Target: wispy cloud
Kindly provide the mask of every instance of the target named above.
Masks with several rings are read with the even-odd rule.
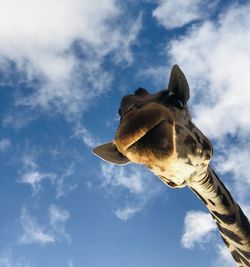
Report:
[[[189,211],[186,215],[184,222],[184,232],[182,237],[181,240],[182,245],[186,248],[193,248],[195,244],[197,244],[202,245],[202,244],[207,242],[211,239],[213,231],[216,230],[216,226],[210,214],[204,212],[198,211]]]
[[[41,191],[42,187],[42,182],[47,179],[52,183],[54,182],[57,176],[55,173],[44,173],[39,171],[38,165],[33,154],[25,154],[22,159],[23,163],[23,170],[18,182],[29,185],[32,187],[33,193],[34,195],[40,191]]]
[[[74,267],[75,266],[73,260],[70,259],[68,262],[68,267]]]
[[[26,260],[22,259],[17,259],[17,257],[14,257],[12,251],[10,250],[6,251],[5,251],[1,253],[0,254],[0,266],[3,267],[30,267],[30,265]]]
[[[73,132],[74,130],[73,136],[81,139],[84,145],[85,145],[89,148],[93,148],[95,145],[96,147],[98,143],[101,143],[97,141],[97,136],[96,138],[92,132],[92,134],[88,131],[86,127],[84,126],[79,122],[75,125]]]
[[[139,166],[125,166],[127,167],[115,166],[110,164],[102,163],[101,166],[101,172],[102,186],[111,197],[115,200],[116,204],[115,213],[118,218],[125,221],[127,220],[137,213],[143,210],[148,202],[154,198],[159,193],[161,189],[160,184],[156,183],[153,176],[146,170]],[[122,191],[124,195],[129,195],[129,200],[125,200],[124,196],[122,201],[118,196]]]
[[[166,86],[167,81],[166,78],[167,78],[166,74],[168,73],[169,67],[166,65],[162,66],[161,65],[157,66],[152,66],[144,68],[143,69],[143,65],[137,74],[138,79],[139,78],[142,78],[146,80],[148,80],[156,86],[156,88],[166,88],[167,84]]]
[[[32,152],[25,154],[22,158],[23,165],[23,169],[19,178],[18,182],[31,186],[33,195],[35,196],[38,193],[43,190],[43,182],[49,181],[51,185],[55,188],[56,192],[56,197],[58,198],[63,197],[77,188],[77,184],[73,182],[68,180],[73,177],[75,171],[74,164],[71,163],[67,168],[60,168],[60,170],[46,172],[42,171],[37,162],[36,156]]]
[[[11,145],[11,143],[9,139],[4,139],[0,140],[0,152],[4,152],[8,150]]]
[[[28,125],[37,118],[39,114],[33,113],[35,112],[30,112],[30,110],[18,110],[18,112],[16,112],[16,109],[14,109],[9,111],[6,113],[3,119],[3,123],[2,123],[5,128],[10,127],[17,129],[21,129],[27,126]]]
[[[104,177],[103,184],[104,187],[123,187],[129,190],[130,193],[138,194],[142,193],[145,189],[147,183],[143,181],[143,173],[139,171],[140,170],[135,168],[137,167],[128,168],[130,169],[126,168],[109,164],[102,163],[101,166],[101,171]]]
[[[212,267],[219,267],[224,266],[231,267],[235,267],[235,261],[234,261],[232,256],[227,247],[223,244],[219,245],[217,245],[217,251],[218,257],[212,263]]]
[[[31,172],[24,173],[20,178],[19,182],[26,184],[28,184],[32,187],[33,191],[34,195],[35,194],[41,190],[41,184],[43,180],[48,179],[52,181],[53,182],[56,176],[54,174],[48,173],[40,173],[37,171],[29,171]]]
[[[49,208],[49,222],[46,224],[40,224],[35,216],[31,215],[29,210],[25,207],[22,207],[20,220],[23,231],[22,235],[19,241],[24,244],[38,243],[43,245],[56,242],[65,239],[70,241],[70,236],[66,233],[65,229],[65,225],[66,221],[71,217],[68,211],[60,208],[52,204]]]
[[[56,187],[56,197],[59,198],[65,196],[69,193],[77,188],[77,184],[75,183],[68,183],[67,184],[66,179],[70,178],[74,175],[75,171],[74,165],[72,164],[65,170],[62,171],[64,172],[60,175],[58,175],[55,181]]]
[[[65,222],[70,218],[70,214],[67,210],[59,208],[58,206],[54,205],[50,205],[49,210],[49,216],[50,220],[49,223],[52,231],[56,237],[57,240],[65,239],[69,241],[71,240],[69,234],[68,235],[65,229]]]
[[[124,221],[128,220],[131,217],[137,213],[142,210],[143,207],[138,207],[140,206],[132,207],[128,206],[124,208],[118,208],[115,213],[118,218]]]
[[[32,216],[26,208],[22,208],[21,215],[20,219],[23,231],[23,233],[20,239],[20,242],[25,244],[36,243],[45,244],[50,243],[54,243],[55,241],[55,236],[46,229],[47,227],[39,224],[36,217]]]
[[[175,1],[167,0],[156,0],[158,5],[153,12],[153,16],[157,19],[159,23],[163,25],[166,29],[170,29],[177,28],[184,26],[187,24],[196,20],[205,19],[208,14],[208,10],[214,7],[217,1],[211,1],[205,0],[207,1],[197,0],[179,0]]]

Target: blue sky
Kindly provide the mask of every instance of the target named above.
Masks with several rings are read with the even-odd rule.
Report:
[[[0,267],[112,267],[163,267],[192,266],[201,267],[234,266],[205,207],[188,189],[174,190],[167,187],[156,177],[141,166],[129,165],[122,167],[109,165],[90,153],[94,146],[112,139],[119,120],[117,111],[121,97],[143,86],[153,93],[166,87],[170,70],[173,64],[177,63],[185,73],[191,88],[190,106],[194,122],[212,140],[215,150],[213,165],[246,213],[250,215],[250,169],[249,164],[250,134],[250,74],[250,5],[248,1],[154,0],[137,1],[43,0],[2,0],[0,12],[0,160]]]

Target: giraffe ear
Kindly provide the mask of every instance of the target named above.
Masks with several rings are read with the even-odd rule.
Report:
[[[184,105],[186,104],[189,98],[189,86],[185,76],[181,70],[178,65],[174,65],[171,72],[170,77],[168,88],[168,90],[172,92],[181,100]]]
[[[117,149],[113,142],[109,142],[96,147],[97,148],[94,148],[92,152],[97,156],[106,161],[110,163],[121,165],[129,163],[130,161],[127,157],[123,156]]]

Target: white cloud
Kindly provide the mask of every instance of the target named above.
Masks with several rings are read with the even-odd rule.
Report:
[[[166,88],[166,81],[168,70],[168,66],[166,65],[164,66],[151,66],[147,68],[143,69],[143,65],[142,67],[137,74],[138,79],[139,78],[143,78],[144,80],[148,80],[155,85],[156,88]]]
[[[154,177],[145,169],[141,166],[137,166],[133,165],[124,167],[122,166],[117,166],[105,163],[101,163],[101,172],[102,186],[113,200],[112,201],[116,203],[115,214],[120,220],[126,221],[137,213],[143,210],[148,202],[153,199],[155,195],[159,195],[161,188],[159,183],[155,183]],[[123,196],[120,200],[121,191]],[[130,196],[127,199],[126,195]]]
[[[77,137],[81,139],[84,144],[89,148],[93,148],[93,147],[97,146],[98,143],[100,143],[94,135],[94,134],[89,132],[86,127],[81,124],[82,123],[78,123],[75,125],[73,137]]]
[[[68,267],[74,267],[75,266],[73,260],[70,259],[68,262]]]
[[[44,172],[39,169],[41,169],[37,163],[36,156],[37,158],[36,152],[31,151],[22,157],[23,167],[22,173],[19,178],[18,182],[31,186],[33,194],[34,195],[42,191],[44,182],[47,181],[55,188],[56,192],[56,197],[58,198],[63,197],[77,188],[77,184],[72,181],[72,178],[75,172],[74,164],[71,164],[65,169],[61,167],[59,171],[55,172],[56,171],[50,172]],[[56,151],[52,153],[57,153]],[[71,178],[69,182],[69,178]],[[72,155],[72,150],[71,153]]]
[[[232,144],[228,144],[223,150],[222,148],[222,154],[216,158],[215,164],[217,169],[219,169],[221,173],[225,175],[229,173],[231,174],[233,179],[234,185],[230,188],[240,201],[244,202],[245,199],[249,197],[250,183],[250,171],[249,162],[250,158],[249,155],[249,151],[250,147],[248,139],[244,139],[246,143],[241,142],[237,146]]]
[[[24,165],[25,170],[26,168],[29,169],[33,169],[31,170],[37,169],[38,165],[37,167],[36,158],[35,160],[36,155],[34,154],[38,153],[34,150],[34,151],[24,154],[22,158],[21,159]]]
[[[248,70],[250,69],[250,19],[248,15],[250,10],[250,4],[242,6],[234,5],[224,13],[220,15],[218,22],[209,20],[200,25],[193,28],[185,35],[179,39],[171,42],[169,53],[172,62],[177,63],[182,67],[188,78],[190,84],[195,105],[194,110],[195,120],[200,127],[213,138],[219,138],[228,134],[236,135],[245,134],[250,132],[250,119],[248,115],[250,111],[250,92],[249,88],[250,78]]]
[[[138,212],[141,211],[142,208],[138,207],[132,207],[128,206],[124,208],[118,208],[115,213],[118,218],[124,221],[128,220],[131,217]]]
[[[73,174],[75,173],[75,169],[73,164],[72,164],[65,170],[63,170],[63,174],[59,176],[59,174],[57,177],[55,181],[56,185],[56,197],[59,198],[65,196],[70,192],[71,192],[77,188],[77,184],[75,183],[68,184],[66,181],[67,178],[72,178]]]
[[[70,218],[70,214],[67,210],[63,209],[60,208],[55,205],[50,205],[49,210],[50,224],[52,231],[57,237],[57,239],[65,238],[66,239],[69,241],[70,241],[70,236],[66,233],[65,226],[65,222]]]
[[[20,239],[20,242],[25,244],[36,243],[45,244],[50,243],[54,243],[55,241],[55,236],[48,231],[46,226],[44,226],[40,225],[35,217],[31,215],[27,209],[23,208],[21,212],[21,218],[20,218],[23,231],[23,233]]]
[[[5,0],[1,2],[0,19],[0,53],[1,69],[3,73],[10,71],[9,60],[15,62],[18,71],[23,73],[21,79],[33,87],[33,93],[25,97],[19,98],[16,104],[34,107],[39,106],[45,108],[54,107],[53,111],[59,110],[67,114],[77,113],[85,109],[90,99],[106,90],[112,80],[112,75],[104,70],[102,66],[103,61],[107,55],[111,55],[115,62],[125,62],[130,63],[133,59],[130,47],[136,40],[137,35],[141,27],[141,16],[132,19],[118,4],[116,0],[103,0],[96,2],[88,0],[39,0],[35,2],[31,0],[25,0],[21,2],[17,0]]]
[[[35,157],[31,152],[30,154],[26,154],[22,157],[23,167],[24,171],[22,171],[22,174],[18,180],[18,182],[29,185],[32,187],[33,193],[34,195],[40,191],[41,191],[42,187],[42,182],[47,179],[52,183],[54,182],[57,176],[56,174],[52,173],[46,173],[40,172],[38,166],[36,162]]]
[[[216,256],[211,262],[211,266],[215,267],[224,266],[232,267],[235,266],[235,262],[233,259],[231,254],[228,249],[223,242],[221,238],[217,234],[218,232],[217,227],[210,214],[204,212],[198,211],[188,211],[185,218],[184,231],[181,241],[182,245],[186,248],[191,249],[196,245],[202,246],[205,243],[210,242],[209,246],[211,246],[212,242],[215,244],[216,249],[215,254],[216,252]]]
[[[11,251],[12,250],[7,250],[9,251],[5,251],[0,254],[0,266],[3,267],[28,267],[31,265],[28,262],[23,259],[18,259],[15,257],[13,255]]]
[[[244,212],[247,217],[250,218],[250,204],[248,203],[240,203],[239,202],[240,206]]]
[[[143,192],[145,189],[145,185],[143,179],[143,175],[139,170],[135,168],[131,168],[129,169],[126,167],[114,166],[114,165],[102,163],[101,166],[101,171],[104,178],[103,182],[103,186],[107,187],[111,186],[112,187],[123,187],[129,190],[130,193],[138,194]]]
[[[41,184],[43,180],[48,179],[52,182],[55,180],[56,175],[51,173],[41,173],[37,171],[32,171],[25,173],[20,177],[19,182],[21,183],[28,184],[32,187],[33,191],[34,195],[35,194],[41,190]]]
[[[215,223],[212,218],[210,214],[204,212],[198,211],[189,211],[186,215],[184,223],[184,232],[181,241],[182,245],[186,248],[193,248],[194,244],[202,244],[209,241],[210,240],[212,236],[212,232],[217,229]]]
[[[51,243],[65,239],[70,241],[70,236],[66,233],[65,229],[65,225],[66,221],[71,217],[68,211],[60,208],[52,204],[49,208],[49,222],[43,225],[38,222],[37,218],[30,214],[30,213],[26,207],[23,207],[21,211],[21,215],[20,219],[23,231],[23,233],[20,238],[20,242],[24,244],[38,243],[43,245]]]
[[[158,21],[161,24],[167,29],[169,29],[181,27],[193,21],[203,19],[207,16],[208,10],[215,6],[217,1],[187,0],[177,0],[173,1],[169,0],[157,0],[158,5],[154,11],[153,10],[153,15]]]
[[[221,245],[217,245],[218,251],[217,249],[218,257],[215,262],[214,261],[212,267],[219,267],[224,266],[231,267],[235,267],[235,261],[234,261],[232,256],[227,247],[223,244]]]
[[[11,145],[11,143],[9,139],[3,139],[1,140],[0,141],[0,152],[4,152],[9,149],[9,148]]]

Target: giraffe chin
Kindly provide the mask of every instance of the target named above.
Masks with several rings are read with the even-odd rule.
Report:
[[[161,105],[157,104],[149,104],[138,110],[133,110],[124,116],[122,122],[117,130],[114,143],[120,152],[134,162],[138,162],[147,164],[146,159],[157,157],[159,159],[165,157],[173,152],[174,148],[173,141],[173,132],[174,124],[173,119],[168,110],[168,109]]]

